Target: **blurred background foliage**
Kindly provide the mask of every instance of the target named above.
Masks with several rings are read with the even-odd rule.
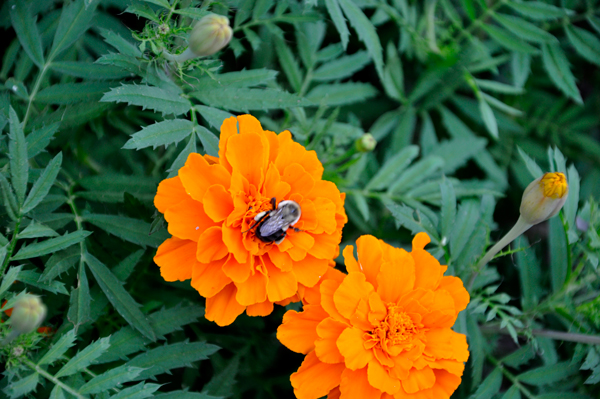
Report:
[[[0,397],[191,398],[292,398],[289,375],[298,368],[302,356],[288,352],[274,338],[285,309],[280,307],[268,318],[242,317],[225,329],[203,320],[203,301],[187,283],[164,283],[152,258],[156,248],[168,235],[151,204],[159,181],[175,174],[191,151],[217,155],[219,125],[229,115],[250,112],[270,131],[290,130],[298,142],[315,151],[325,166],[325,176],[346,192],[348,220],[341,247],[368,233],[408,249],[412,233],[425,230],[433,240],[428,249],[468,286],[473,302],[460,316],[455,329],[468,335],[471,354],[457,398],[597,398],[600,393],[600,313],[598,263],[600,255],[600,155],[599,128],[600,3],[595,0],[304,0],[233,0],[229,1],[165,0],[15,0],[2,3],[0,25],[3,29],[0,105],[0,184],[2,191],[0,248],[3,312],[26,292],[41,294],[48,308],[45,332],[25,334],[0,348],[4,369]],[[564,171],[569,179],[570,196],[560,216],[533,228],[482,271],[474,268],[486,249],[516,222],[522,189],[543,171]],[[179,65],[166,61],[164,52],[183,52],[193,22],[210,12],[227,16],[235,33],[230,45],[215,56],[195,59]],[[373,152],[362,152],[355,144],[368,131],[379,142]],[[1,324],[0,336],[10,329]]]

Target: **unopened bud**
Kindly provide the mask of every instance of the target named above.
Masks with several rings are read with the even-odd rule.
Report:
[[[377,144],[377,142],[373,135],[369,133],[365,133],[365,134],[360,137],[360,138],[356,140],[355,144],[356,148],[359,152],[370,152],[374,150]]]
[[[568,195],[568,186],[566,178],[564,174],[559,172],[547,173],[533,181],[524,191],[520,208],[521,217],[529,224],[534,225],[542,222],[554,216],[558,213],[565,203]]]
[[[26,294],[17,301],[13,309],[10,319],[10,323],[14,332],[22,334],[34,331],[40,326],[46,315],[46,306],[41,301],[39,297],[31,294]]]
[[[198,21],[191,32],[189,38],[189,49],[197,56],[205,56],[212,55],[226,46],[232,38],[233,32],[229,25],[229,21],[227,17],[215,14],[209,14]]]

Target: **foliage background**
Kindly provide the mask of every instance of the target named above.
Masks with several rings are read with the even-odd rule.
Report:
[[[0,10],[0,25],[4,30],[0,101],[0,183],[2,190],[0,250],[3,311],[25,292],[39,293],[49,308],[45,325],[54,328],[52,335],[26,334],[0,349],[4,366],[0,397],[194,398],[258,398],[293,397],[289,377],[302,359],[279,345],[274,334],[285,310],[279,306],[269,318],[242,317],[225,329],[203,320],[203,301],[187,283],[164,283],[152,261],[155,249],[168,235],[151,204],[158,182],[176,172],[191,151],[216,155],[220,122],[231,113],[253,112],[268,130],[291,130],[296,140],[317,152],[325,167],[325,176],[348,194],[346,207],[350,220],[344,231],[342,247],[367,233],[399,246],[408,246],[413,233],[424,230],[433,238],[429,250],[467,284],[473,300],[454,328],[468,335],[471,354],[457,398],[596,398],[600,393],[600,302],[598,295],[600,164],[599,124],[600,6],[596,0],[455,0],[195,1],[197,0],[5,1]],[[516,242],[509,254],[476,271],[475,265],[489,243],[494,242],[516,222],[522,189],[534,178],[551,169],[568,173],[570,197],[559,217],[535,227]],[[229,16],[235,35],[228,48],[216,55],[179,66],[167,63],[161,52],[182,52],[191,23],[210,11]],[[374,152],[358,153],[353,143],[368,131],[379,141]]]

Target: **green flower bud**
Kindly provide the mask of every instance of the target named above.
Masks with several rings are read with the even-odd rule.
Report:
[[[227,17],[215,14],[209,14],[198,21],[189,36],[189,48],[197,57],[212,55],[226,46],[231,40],[233,32],[229,25],[229,21]]]
[[[39,297],[35,295],[28,294],[23,296],[18,300],[13,308],[10,320],[13,332],[20,334],[28,333],[36,330],[45,318],[47,310],[45,305],[41,301]]]
[[[373,135],[369,133],[365,133],[365,134],[360,137],[360,138],[356,140],[355,144],[356,148],[359,152],[370,152],[374,150],[376,146],[377,142]]]

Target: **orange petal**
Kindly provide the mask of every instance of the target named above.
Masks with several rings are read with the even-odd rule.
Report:
[[[245,310],[245,306],[240,305],[236,300],[236,292],[237,290],[234,284],[229,284],[215,296],[206,299],[206,303],[205,316],[208,321],[213,321],[220,326],[225,326],[230,324]]]
[[[363,335],[364,337],[365,332],[355,327],[351,327],[345,329],[340,335],[336,343],[337,347],[344,358],[346,367],[352,370],[356,370],[365,367],[373,358],[373,354],[371,350],[365,349]]]
[[[234,256],[230,256],[226,263],[225,263],[223,267],[223,271],[232,281],[240,283],[246,281],[249,277],[253,267],[252,262],[253,258],[250,256],[248,261],[244,263],[240,263],[236,260]]]
[[[179,238],[197,241],[200,235],[207,229],[215,224],[205,213],[202,204],[190,198],[188,198],[173,206],[169,207],[165,213],[165,218],[168,223],[168,230],[170,234]]]
[[[359,266],[366,277],[366,280],[374,286],[377,287],[377,276],[379,273],[381,265],[383,261],[383,254],[382,245],[388,245],[370,235],[363,235],[356,240]]]
[[[273,164],[273,166],[279,152],[279,143],[278,136],[276,133],[266,130],[263,133],[263,135],[267,140],[269,144],[269,164]]]
[[[317,325],[316,331],[319,338],[315,341],[315,352],[320,360],[326,363],[337,363],[344,362],[344,358],[337,347],[336,342],[340,335],[348,326],[347,324],[337,321],[332,318],[327,318]]]
[[[294,261],[299,261],[305,258],[307,251],[311,249],[315,242],[314,238],[310,235],[303,231],[297,232],[290,229],[286,237],[286,241],[288,241],[292,244],[291,248],[286,251]]]
[[[268,300],[272,302],[276,302],[284,300],[295,295],[298,289],[298,284],[295,275],[291,272],[284,272],[274,265],[268,257],[263,256],[261,260],[265,264],[268,274],[267,292]]]
[[[265,197],[270,198],[275,198],[279,201],[287,196],[291,188],[289,184],[281,180],[280,174],[274,164],[270,164],[267,169],[264,183],[262,189],[262,193]],[[304,209],[302,209],[303,215],[304,213]]]
[[[366,367],[355,371],[348,369],[343,371],[340,386],[341,395],[342,394],[344,399],[380,399],[382,392],[369,384]]]
[[[219,164],[209,165],[205,158],[201,155],[197,153],[191,153],[188,158],[184,166],[179,170],[178,174],[185,190],[195,200],[202,202],[205,194],[208,188],[213,185],[218,184],[229,187],[231,178],[229,172]]]
[[[200,236],[198,240],[197,251],[197,259],[199,262],[206,263],[224,258],[229,253],[227,248],[223,242],[222,235],[222,228],[219,226],[214,226],[205,230]]]
[[[435,376],[433,371],[430,367],[426,367],[418,371],[416,368],[411,369],[407,378],[402,380],[402,387],[404,391],[410,394],[415,393],[421,390],[427,389],[433,386],[435,382]]]
[[[206,213],[213,221],[218,222],[225,220],[234,210],[233,200],[230,193],[221,185],[214,185],[209,187],[204,196],[203,201],[204,209]]]
[[[261,135],[264,133],[261,124],[257,118],[249,114],[245,114],[237,116],[237,120],[240,134],[252,133],[256,133]]]
[[[320,294],[321,298],[320,303],[323,308],[329,315],[337,320],[342,321],[347,321],[348,319],[340,314],[335,305],[334,300],[334,295],[342,282],[331,279],[327,279],[320,284]]]
[[[282,181],[286,182],[290,185],[292,193],[299,193],[304,195],[312,190],[315,184],[315,181],[311,175],[305,171],[303,167],[297,163],[292,163],[285,168],[281,177]]]
[[[430,330],[425,333],[426,339],[426,345],[424,353],[434,358],[441,359],[452,359],[460,361],[467,361],[469,356],[468,347],[465,335],[457,333],[449,328],[442,328],[440,329],[434,329]]]
[[[222,125],[220,129],[219,152],[218,152],[220,164],[224,166],[227,171],[231,172],[232,168],[227,160],[225,155],[227,150],[228,142],[229,138],[238,134],[238,123],[237,118],[231,117],[224,120]]]
[[[258,316],[263,317],[267,316],[271,314],[274,308],[273,302],[267,300],[261,303],[250,305],[246,308],[246,315],[256,317]]]
[[[429,312],[425,313],[421,323],[430,328],[452,327],[456,319],[457,313],[455,310],[455,306],[453,298],[447,291],[441,289],[434,292],[434,299],[432,304],[428,308]]]
[[[337,231],[332,234],[326,234],[312,235],[314,242],[313,246],[309,249],[308,253],[319,259],[331,259],[336,257],[336,253],[338,250],[338,246],[341,240],[341,231]]]
[[[412,290],[415,282],[415,266],[414,261],[410,254],[403,249],[391,248],[391,259],[385,262],[382,262],[380,270],[377,276],[378,287],[377,290],[384,302],[390,302],[397,303],[402,295]]]
[[[317,357],[313,350],[305,358],[298,371],[292,374],[290,378],[294,391],[295,396],[299,399],[312,399],[319,398],[328,394],[331,390],[339,385],[341,380],[341,375],[345,367],[343,363],[333,364],[322,363]]]
[[[248,258],[248,252],[243,243],[243,237],[241,231],[239,227],[235,227],[223,226],[223,241],[227,247],[230,253],[232,253],[237,261],[240,263],[245,263]]]
[[[282,323],[277,330],[277,337],[279,341],[289,349],[295,352],[305,354],[314,349],[315,342],[318,338],[317,331],[317,325],[328,316],[319,305],[305,305],[302,312],[299,313],[293,310],[289,310],[284,314]]]
[[[354,248],[352,245],[348,245],[344,248],[343,252],[344,262],[348,273],[353,272],[359,272],[360,268],[357,261],[354,256]]]
[[[206,264],[198,262],[194,266],[192,274],[191,286],[197,290],[202,297],[209,298],[214,296],[218,293],[226,286],[232,282],[230,278],[226,276],[222,269],[224,262],[225,264],[226,259],[222,259],[217,261]]]
[[[410,253],[414,260],[416,277],[414,287],[417,288],[433,289],[437,288],[445,270],[433,256],[423,249],[423,248],[430,240],[427,234],[421,232],[416,235],[413,240],[413,251]]]
[[[203,156],[208,163],[209,165],[218,164],[219,162],[219,158],[214,156],[212,156],[208,154],[204,154]]]
[[[233,171],[239,171],[243,177],[247,179],[249,183],[257,187],[261,187],[268,164],[268,144],[267,140],[257,133],[247,133],[236,135],[229,138],[227,145],[226,157]]]
[[[366,299],[370,293],[374,291],[373,286],[367,282],[364,274],[356,272],[351,272],[348,275],[340,285],[333,297],[335,306],[339,313],[349,320],[357,309],[360,299],[364,298]]]
[[[169,207],[178,203],[182,200],[189,197],[184,188],[179,177],[175,175],[175,177],[161,181],[158,187],[156,195],[154,199],[154,204],[158,211],[164,214]]]
[[[293,263],[293,271],[299,283],[309,287],[314,286],[325,273],[329,267],[329,263],[327,259],[318,259],[308,254],[304,259]]]
[[[319,225],[317,209],[312,200],[304,199],[298,204],[301,206],[302,214],[297,226],[299,228],[301,228],[313,234]]]
[[[456,312],[459,312],[465,309],[468,304],[470,300],[469,294],[465,288],[461,279],[457,277],[451,276],[443,276],[439,285],[439,288],[448,291],[454,300]]]
[[[321,179],[324,170],[322,165],[317,156],[316,151],[308,151],[301,145],[293,141],[289,131],[284,131],[277,136],[279,143],[279,150],[275,160],[275,164],[279,170],[284,170],[289,164],[296,163],[300,164],[315,180]]]
[[[428,365],[433,369],[442,369],[447,371],[459,377],[461,377],[463,373],[465,368],[465,363],[454,360],[448,359],[438,359],[434,361],[427,361]]]
[[[290,256],[285,252],[281,252],[278,246],[272,246],[268,253],[270,260],[281,270],[285,272],[292,270],[294,262]]]
[[[443,399],[449,398],[452,394],[457,389],[461,382],[461,378],[448,372],[444,370],[434,370],[436,381],[435,385],[431,389],[431,397]]]
[[[368,302],[368,298],[361,298],[356,309],[356,310],[350,319],[351,325],[363,331],[368,331],[373,329],[373,325],[369,322],[369,312],[370,310]],[[376,295],[376,293],[370,293]]]
[[[398,392],[401,388],[401,382],[397,379],[390,375],[387,369],[382,366],[375,358],[369,362],[367,371],[368,379],[369,383],[374,387],[388,394],[393,395]]]
[[[413,251],[418,250],[424,250],[424,247],[428,244],[429,244],[431,240],[427,234],[423,232],[418,232],[414,237],[412,241],[412,249]]]
[[[167,281],[183,281],[192,278],[192,269],[196,261],[195,256],[197,245],[194,241],[188,240],[183,240],[176,237],[173,237],[166,240],[160,245],[154,258],[154,262],[160,267],[161,276]]]
[[[259,271],[256,271],[252,274],[243,282],[234,282],[238,290],[236,297],[236,299],[241,305],[246,306],[264,302],[267,298],[266,286],[268,281],[268,277]]]
[[[336,217],[336,206],[334,202],[329,199],[321,197],[319,197],[313,200],[317,213],[316,217],[318,223],[317,227],[309,231],[315,234],[319,234],[323,233],[330,234],[334,233],[338,228]]]
[[[341,393],[339,387],[340,386],[333,388],[328,394],[326,399],[340,399]]]

